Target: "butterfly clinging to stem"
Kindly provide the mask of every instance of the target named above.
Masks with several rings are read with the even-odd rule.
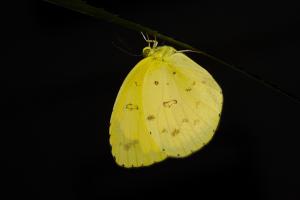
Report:
[[[143,50],[144,59],[137,63],[127,76],[122,85],[118,93],[113,109],[110,121],[110,143],[112,147],[112,153],[115,158],[117,164],[126,168],[135,167],[148,166],[152,164],[163,160],[168,157],[185,157],[200,149],[211,140],[217,128],[219,122],[222,109],[223,99],[222,91],[220,87],[214,79],[206,70],[184,54],[185,50],[179,51],[170,46],[158,46],[157,39],[151,40],[142,35],[148,44]]]

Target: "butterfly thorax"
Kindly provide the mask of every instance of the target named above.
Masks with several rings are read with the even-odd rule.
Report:
[[[163,59],[172,55],[175,53],[176,53],[176,51],[173,47],[167,46],[158,46],[160,47],[156,47],[150,48],[152,47],[146,47],[143,49],[143,53],[144,57],[149,57],[149,56],[153,57],[157,59]]]

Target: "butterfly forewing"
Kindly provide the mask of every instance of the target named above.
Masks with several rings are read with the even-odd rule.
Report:
[[[145,122],[142,105],[142,88],[144,76],[149,66],[148,60],[143,60],[129,73],[121,87],[116,100],[111,118],[110,131],[110,141],[112,148],[112,152],[118,164],[127,167],[133,167],[146,166],[163,159],[166,157],[164,153],[160,151],[160,150],[148,132]]]

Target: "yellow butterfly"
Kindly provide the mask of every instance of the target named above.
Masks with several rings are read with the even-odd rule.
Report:
[[[112,153],[115,158],[117,164],[126,168],[135,167],[148,166],[152,164],[163,160],[168,157],[185,157],[200,149],[211,140],[215,132],[219,122],[223,103],[223,97],[221,88],[213,78],[207,71],[184,54],[170,46],[157,46],[157,41],[144,38],[149,44],[143,50],[144,58],[131,70],[122,84],[115,102],[110,121],[110,143],[112,147]],[[150,43],[153,43],[152,48]]]

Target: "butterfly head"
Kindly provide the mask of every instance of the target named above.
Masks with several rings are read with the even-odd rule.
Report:
[[[150,56],[152,54],[153,50],[150,46],[148,46],[144,48],[142,52],[143,56],[146,57]]]

